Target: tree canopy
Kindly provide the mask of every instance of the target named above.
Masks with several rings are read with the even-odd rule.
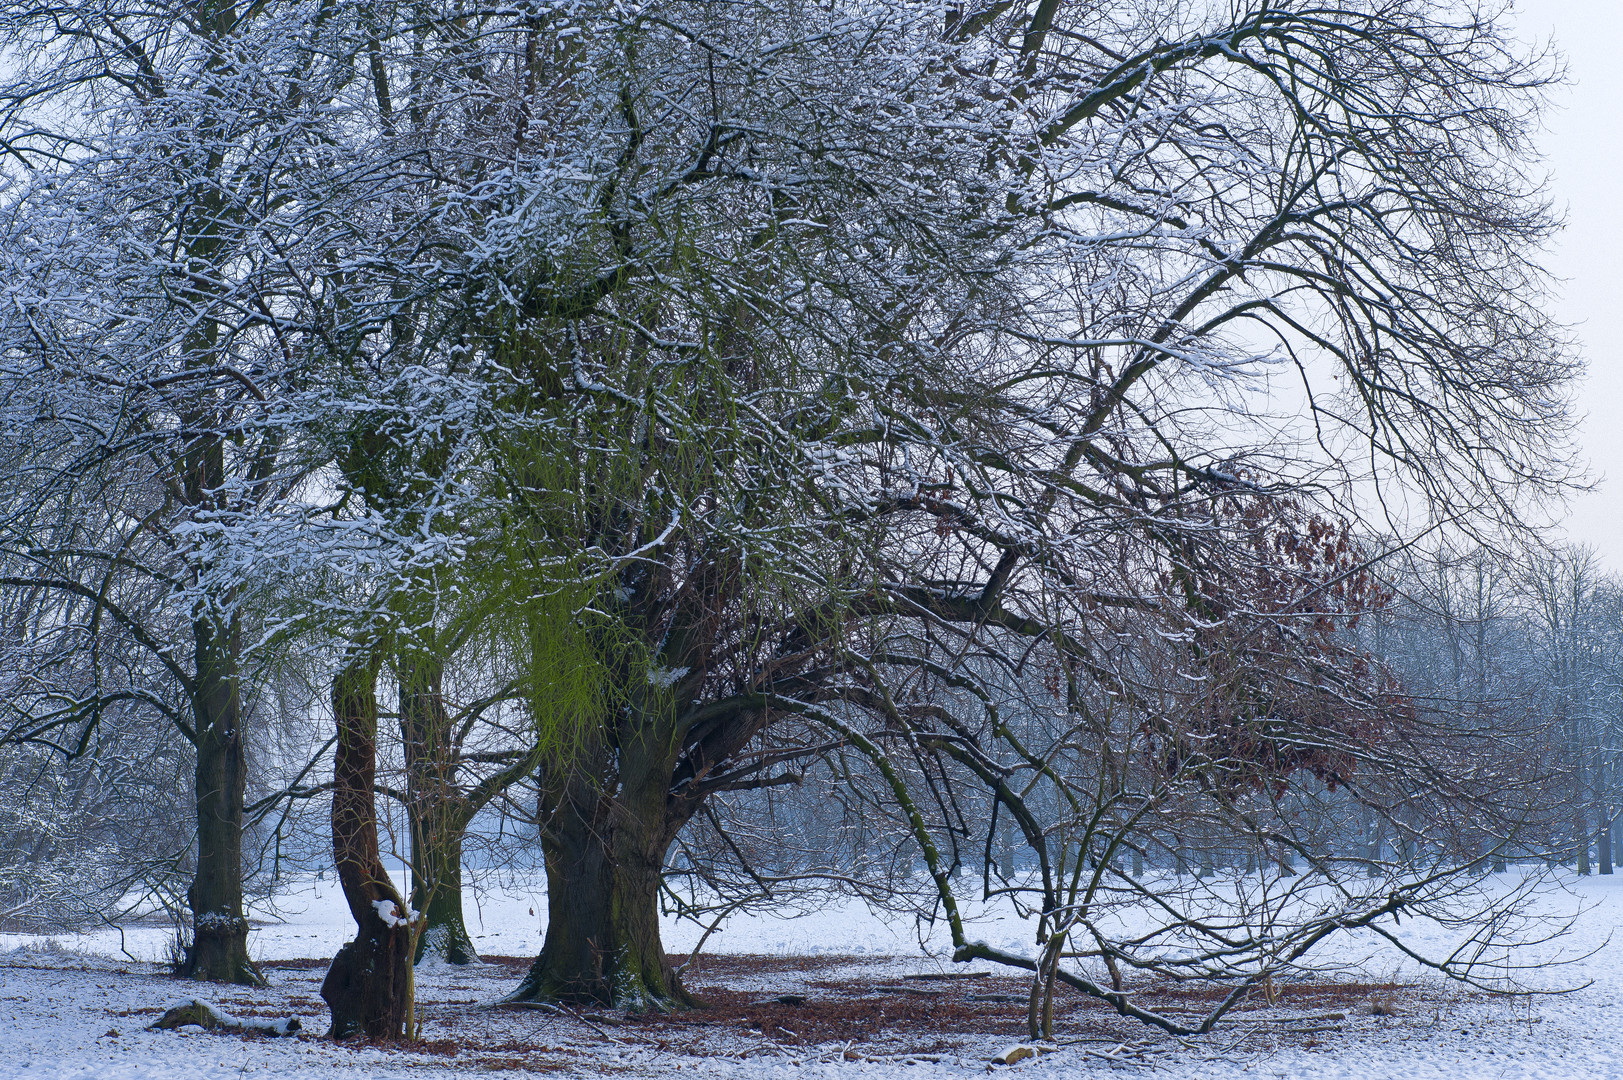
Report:
[[[4,6],[4,262],[5,582],[91,641],[110,624],[140,660],[88,692],[47,679],[20,704],[26,735],[83,747],[114,701],[149,703],[198,745],[198,820],[222,822],[218,866],[240,864],[242,689],[297,658],[327,679],[339,732],[333,842],[363,940],[396,956],[411,905],[377,878],[374,795],[379,681],[395,680],[421,858],[508,785],[532,781],[549,878],[549,939],[518,995],[662,1005],[686,999],[659,943],[655,904],[673,843],[721,796],[835,776],[913,839],[947,918],[968,817],[1008,815],[1036,862],[1020,891],[1039,919],[1037,959],[997,955],[954,931],[961,957],[992,957],[1065,980],[1130,1012],[1121,966],[1228,979],[1229,1003],[1332,932],[1439,899],[1521,808],[1504,796],[1515,755],[1450,743],[1354,631],[1393,600],[1378,560],[1433,527],[1477,538],[1516,529],[1569,485],[1569,386],[1577,364],[1545,312],[1538,249],[1553,228],[1528,143],[1550,70],[1477,10],[1429,0],[1258,3],[726,4],[150,3]],[[1392,818],[1396,795],[1475,822],[1449,866],[1321,899],[1304,884],[1270,924],[1195,918],[1210,896],[1166,891],[1121,866],[1177,834],[1230,837],[1259,863],[1307,856],[1323,883],[1347,876],[1295,829],[1291,798],[1342,798]],[[465,727],[506,707],[525,719],[462,792]],[[240,881],[192,902],[232,929],[228,969],[245,966]],[[453,722],[441,684],[459,662],[480,667],[491,695]],[[1162,931],[1124,939],[1099,912],[1160,904]],[[401,1022],[396,1008],[355,1013],[370,1034]]]

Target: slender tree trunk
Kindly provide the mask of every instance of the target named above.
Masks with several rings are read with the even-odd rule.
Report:
[[[401,722],[407,779],[407,806],[410,819],[412,858],[412,906],[422,913],[425,921],[414,959],[419,962],[429,953],[456,965],[479,961],[465,924],[462,899],[462,842],[471,815],[458,787],[459,756],[443,696],[444,662],[433,654],[415,654],[403,658],[401,666]]]
[[[320,990],[334,1017],[330,1036],[339,1040],[360,1032],[368,1039],[401,1039],[407,1035],[412,984],[410,915],[380,860],[374,790],[377,734],[376,662],[354,661],[334,678],[332,704],[338,731],[332,813],[333,849],[338,876],[358,930],[356,938],[339,949]]]
[[[451,964],[477,963],[479,958],[466,928],[462,899],[462,843],[467,823],[460,802],[428,807],[418,820],[413,822],[412,843],[412,904],[423,916],[424,930],[419,939],[415,960],[419,962],[429,954]]]
[[[1373,878],[1380,876],[1382,851],[1385,837],[1381,819],[1367,806],[1363,808],[1362,821],[1366,844],[1366,877]]]
[[[1597,817],[1596,852],[1600,875],[1613,875],[1612,825],[1605,759],[1597,760],[1594,776],[1594,786]]]
[[[695,1004],[675,975],[660,939],[658,895],[666,852],[681,824],[667,806],[674,756],[657,724],[652,729],[621,742],[618,754],[584,754],[557,783],[551,784],[541,837],[548,880],[548,926],[541,953],[510,1000],[544,999],[611,1005],[637,1010],[678,1008]],[[617,784],[606,781],[610,759],[618,765]]]
[[[1577,771],[1576,805],[1573,810],[1572,823],[1576,873],[1587,877],[1592,871],[1589,852],[1589,840],[1590,832],[1584,807],[1588,797],[1588,791],[1581,768]]]
[[[193,624],[198,679],[193,711],[196,722],[195,800],[197,817],[197,868],[187,894],[194,921],[194,937],[185,957],[182,973],[195,979],[264,986],[264,979],[246,952],[248,927],[243,908],[242,855],[246,761],[234,633],[221,631],[212,620],[200,619]]]
[[[998,861],[999,873],[1006,881],[1012,879],[1015,871],[1014,854],[1013,825],[1006,814],[999,823],[998,832]]]
[[[242,837],[247,766],[239,664],[242,653],[240,630],[234,618],[224,622],[205,611],[193,616],[192,627],[196,681],[192,688],[196,759],[194,796],[197,814],[197,870],[187,894],[194,921],[194,935],[183,964],[183,973],[197,979],[263,986],[264,978],[249,959],[246,942],[248,927],[243,906],[242,869]],[[180,462],[180,480],[186,503],[195,510],[215,508],[225,484],[225,456],[216,421],[205,411],[185,414],[182,426],[200,434],[192,440]],[[187,354],[195,361],[213,351],[215,327],[205,321],[189,335]]]

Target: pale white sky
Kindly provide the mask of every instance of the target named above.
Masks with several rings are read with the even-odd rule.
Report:
[[[1551,40],[1566,59],[1569,84],[1555,91],[1542,144],[1556,205],[1565,209],[1568,223],[1547,263],[1565,283],[1554,312],[1576,328],[1590,371],[1577,399],[1584,418],[1578,434],[1599,489],[1575,499],[1565,528],[1570,539],[1594,546],[1610,570],[1623,574],[1623,250],[1623,37],[1623,3],[1618,0],[1515,0],[1515,26],[1523,40]]]

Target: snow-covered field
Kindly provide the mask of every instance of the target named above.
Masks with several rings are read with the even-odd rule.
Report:
[[[912,922],[887,922],[854,903],[801,918],[736,917],[706,944],[705,954],[724,954],[689,981],[738,1005],[788,992],[850,1004],[854,1015],[877,1016],[855,1041],[798,1034],[782,1016],[733,1008],[720,1020],[651,1024],[480,1008],[513,986],[523,966],[518,960],[419,973],[427,1052],[332,1045],[319,1038],[328,1017],[317,992],[327,959],[349,935],[352,926],[335,882],[305,880],[277,896],[276,910],[257,919],[249,947],[267,965],[271,989],[222,988],[177,982],[163,973],[168,930],[145,924],[53,938],[0,934],[0,1077],[197,1078],[265,1076],[362,1078],[611,1073],[636,1076],[681,1072],[709,1076],[905,1074],[921,1078],[983,1076],[990,1056],[1015,1040],[1019,1005],[987,1006],[985,1029],[929,1032],[931,1010],[957,1007],[969,982],[934,997],[885,990],[905,974],[946,970],[944,933],[939,928],[923,942]],[[1174,1077],[1384,1078],[1623,1077],[1623,942],[1607,944],[1623,923],[1623,877],[1568,878],[1538,901],[1551,914],[1578,913],[1570,934],[1525,955],[1533,961],[1567,960],[1524,975],[1529,986],[1573,991],[1555,996],[1489,997],[1430,981],[1395,950],[1371,939],[1349,939],[1336,946],[1344,980],[1405,985],[1390,996],[1400,1015],[1369,1015],[1369,989],[1247,1012],[1210,1037],[1175,1040],[1078,1002],[1058,1025],[1074,1042],[1009,1069],[1045,1075],[1149,1074]],[[541,889],[511,888],[467,897],[471,933],[488,956],[526,957],[539,949],[546,901]],[[302,1018],[303,1036],[285,1039],[146,1029],[164,1007],[200,994],[240,1016]],[[971,908],[972,936],[1029,952],[1028,930],[1005,911]],[[700,933],[691,925],[671,923],[665,940],[673,953],[690,950]],[[982,989],[1018,991],[1019,983],[999,977],[974,983]],[[1307,1020],[1334,1007],[1345,1020]]]

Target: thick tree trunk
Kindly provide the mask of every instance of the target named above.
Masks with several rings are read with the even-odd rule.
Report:
[[[410,915],[380,860],[374,792],[377,724],[376,663],[355,662],[333,679],[332,703],[338,732],[332,812],[333,849],[339,879],[358,929],[356,939],[341,947],[322,985],[321,994],[333,1013],[332,1038],[341,1039],[359,1033],[370,1039],[401,1039],[407,1034],[412,990]]]
[[[435,655],[415,655],[404,658],[401,667],[401,725],[407,777],[407,804],[411,830],[412,868],[412,904],[425,919],[414,960],[420,962],[428,953],[455,965],[479,961],[465,924],[462,901],[462,840],[472,814],[458,787],[459,752],[453,742],[452,723],[444,705],[443,686],[444,662]]]
[[[639,1011],[688,1007],[695,1003],[682,987],[663,949],[659,927],[658,894],[666,852],[685,818],[669,798],[674,755],[657,730],[622,743],[616,758],[618,784],[605,782],[607,754],[591,765],[577,760],[566,780],[551,786],[542,839],[548,882],[548,925],[542,951],[511,1000],[541,999],[610,1005]]]
[[[511,1000],[548,999],[609,1004],[633,1010],[686,1008],[697,1004],[681,985],[661,942],[658,903],[666,855],[680,830],[701,807],[731,763],[768,720],[765,712],[745,708],[695,724],[682,716],[706,683],[718,595],[707,584],[689,584],[680,589],[673,614],[646,611],[653,661],[647,669],[633,663],[623,667],[622,704],[594,726],[575,716],[585,743],[541,768],[538,813],[548,881],[548,925],[541,952]],[[607,651],[623,658],[633,651],[616,642]],[[631,596],[655,596],[659,590],[627,589]]]
[[[587,797],[558,807],[543,842],[548,884],[548,925],[542,951],[514,997],[612,1005],[637,1010],[692,1004],[668,963],[660,937],[657,900],[664,849],[651,853],[639,829],[608,799],[593,799],[587,792]]]
[[[199,620],[193,624],[198,679],[193,709],[196,726],[195,800],[197,817],[197,868],[187,894],[194,921],[194,936],[184,959],[183,974],[196,979],[264,986],[264,978],[249,958],[246,943],[248,926],[243,909],[242,842],[246,772],[246,752],[233,635],[219,632],[213,621]]]

